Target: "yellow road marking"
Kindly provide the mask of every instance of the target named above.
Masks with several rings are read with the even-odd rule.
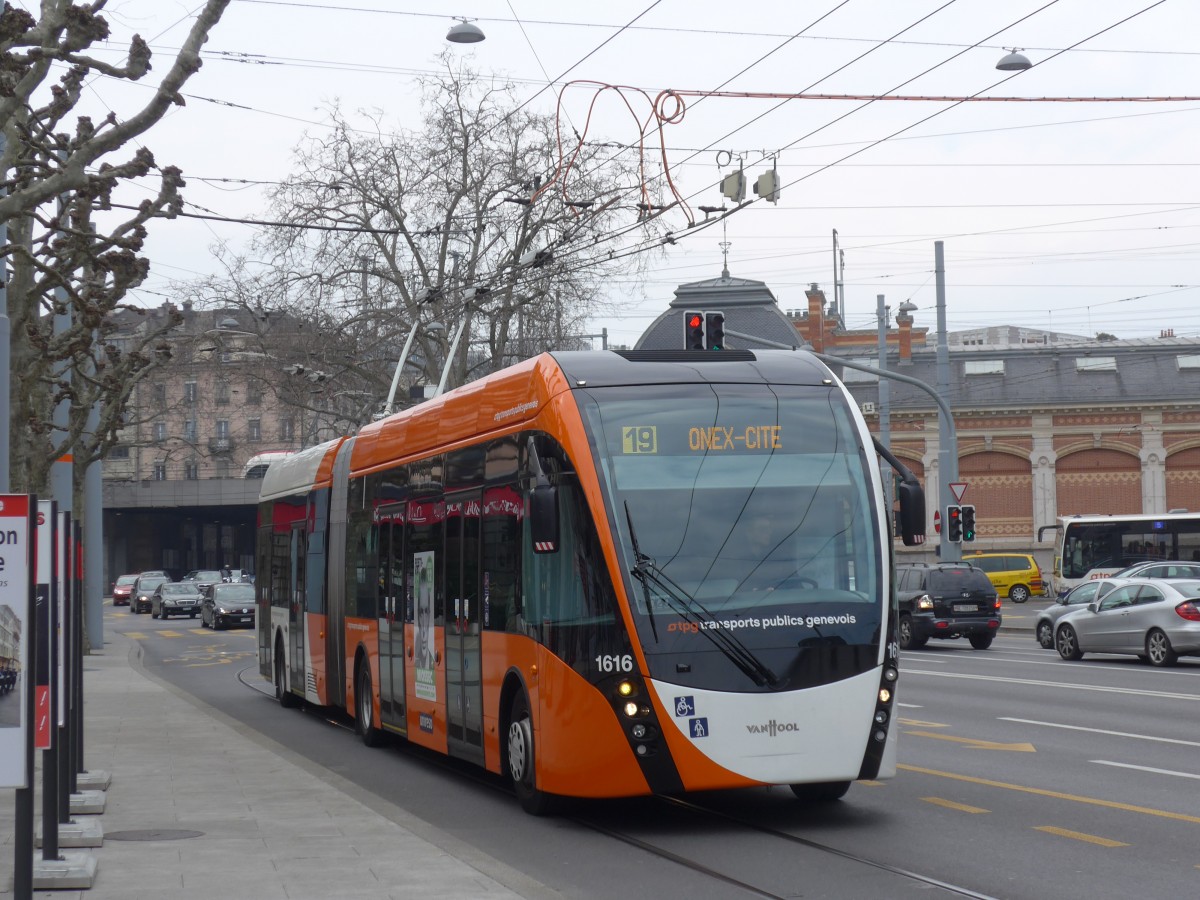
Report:
[[[157,632],[158,635],[164,637],[177,638],[185,636],[180,632],[172,630],[165,630],[165,629]]]
[[[947,808],[974,814],[991,812],[989,810],[955,802],[941,798],[933,797],[923,797],[922,801]]]
[[[914,719],[900,718],[899,723],[904,726],[934,728],[944,728],[949,727],[948,724],[923,721]]]
[[[1200,824],[1200,817],[1128,804],[1120,802],[1069,794],[1061,792],[930,769],[900,763],[897,768],[906,771],[986,786],[1001,788],[1056,799],[1131,812],[1195,824]]]
[[[873,780],[859,780],[857,784],[874,787],[882,787],[886,784],[884,782]]]
[[[1078,832],[1053,826],[1037,826],[1035,830],[1111,848],[1129,846],[1128,843]]]
[[[905,731],[904,734],[954,742],[969,745],[972,749],[1003,750],[1017,752],[1036,752],[1035,747],[1030,743],[1001,743],[961,737],[933,732],[917,731]]]
[[[144,633],[140,632],[126,632],[125,636],[133,639],[137,639],[139,640],[144,639],[148,636]]]

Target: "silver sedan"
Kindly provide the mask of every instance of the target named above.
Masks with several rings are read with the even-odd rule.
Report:
[[[1042,648],[1053,649],[1055,645],[1055,627],[1058,620],[1067,614],[1075,611],[1087,604],[1103,598],[1114,587],[1121,583],[1108,579],[1083,581],[1063,596],[1056,598],[1054,602],[1038,613],[1035,626],[1035,637]]]
[[[1135,655],[1155,666],[1171,666],[1183,655],[1200,655],[1200,580],[1129,579],[1099,599],[1062,616],[1055,627],[1055,646],[1063,660],[1078,660],[1087,652]]]

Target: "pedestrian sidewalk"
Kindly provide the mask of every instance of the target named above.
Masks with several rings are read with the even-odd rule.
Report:
[[[71,900],[318,900],[370,898],[555,898],[556,892],[395,806],[368,795],[343,778],[308,761],[143,670],[136,642],[110,632],[103,652],[84,658],[86,769],[111,773],[104,811],[98,818],[105,836],[101,847],[62,850],[64,854],[88,854],[97,862],[93,886],[86,890],[35,891],[35,897]],[[0,898],[13,894],[14,790],[0,788]],[[40,758],[35,806],[40,834],[41,786]]]

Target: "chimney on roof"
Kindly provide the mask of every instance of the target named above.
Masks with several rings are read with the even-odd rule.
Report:
[[[902,365],[912,364],[912,327],[914,320],[910,312],[902,306],[901,311],[895,316],[898,327],[898,336],[899,360]],[[912,307],[912,303],[905,306]]]
[[[1160,329],[1160,338],[1171,338],[1175,337],[1173,328],[1166,329]]]

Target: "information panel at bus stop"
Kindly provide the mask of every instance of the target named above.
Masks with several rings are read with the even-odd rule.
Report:
[[[30,501],[26,495],[0,495],[0,787],[27,788],[28,727],[25,697],[27,691],[29,644],[33,627],[30,612]]]

